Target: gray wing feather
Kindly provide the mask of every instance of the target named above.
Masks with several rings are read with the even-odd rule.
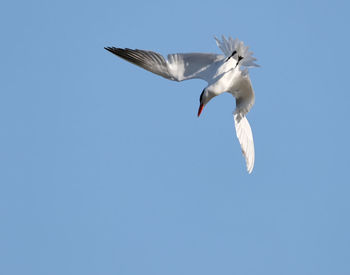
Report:
[[[210,53],[179,53],[175,54],[168,54],[168,67],[170,72],[177,81],[198,78],[206,81],[210,80],[213,76],[213,69],[218,62],[225,58],[223,55],[214,54]]]
[[[168,54],[168,61],[161,55],[155,52],[136,49],[134,50],[126,48],[125,49],[112,47],[106,47],[105,49],[129,62],[141,67],[149,71],[171,80],[180,81],[196,78],[207,80],[211,77],[209,67],[216,62],[222,60],[225,56],[208,53],[202,53]]]
[[[151,51],[137,50],[139,49],[134,50],[126,48],[125,49],[112,47],[106,47],[105,49],[118,56],[129,62],[130,62],[147,70],[154,73],[169,79],[171,79],[171,75],[168,73],[167,63],[163,56],[157,53]]]

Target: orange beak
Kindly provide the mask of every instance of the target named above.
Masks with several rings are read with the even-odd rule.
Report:
[[[199,117],[204,107],[203,103],[202,105],[201,103],[198,110],[198,117]]]

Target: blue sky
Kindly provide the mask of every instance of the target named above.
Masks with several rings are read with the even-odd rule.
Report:
[[[347,84],[349,57],[349,4],[345,1],[173,1],[2,1],[0,5],[1,54],[0,109],[0,274],[118,274],[122,275],[233,274],[319,274],[350,274],[349,163],[349,89]],[[232,112],[235,104],[230,95],[221,95],[207,105],[200,118],[196,117],[200,93],[206,84],[199,80],[176,83],[151,74],[108,53],[102,47],[115,46],[153,50],[164,54],[180,52],[220,52],[213,38],[222,34],[239,38],[251,47],[261,67],[250,71],[256,95],[256,104],[248,115],[254,134],[256,154],[255,169],[249,176],[235,134]]]

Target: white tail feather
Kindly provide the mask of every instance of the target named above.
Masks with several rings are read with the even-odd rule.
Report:
[[[242,61],[240,63],[241,66],[248,67],[259,67],[259,65],[255,63],[256,59],[256,58],[253,57],[253,52],[249,51],[249,47],[244,45],[243,41],[241,41],[238,39],[232,39],[232,36],[227,39],[222,34],[222,41],[215,37],[214,38],[216,41],[217,45],[222,51],[225,55],[227,57],[232,56],[230,55],[234,52],[232,51],[237,51],[238,55],[243,57]]]

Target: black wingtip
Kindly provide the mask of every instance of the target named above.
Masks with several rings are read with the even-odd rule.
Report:
[[[108,51],[113,52],[113,47],[104,47],[104,49]]]
[[[119,55],[117,54],[119,49],[120,48],[110,47],[104,47],[104,49],[114,54]]]

